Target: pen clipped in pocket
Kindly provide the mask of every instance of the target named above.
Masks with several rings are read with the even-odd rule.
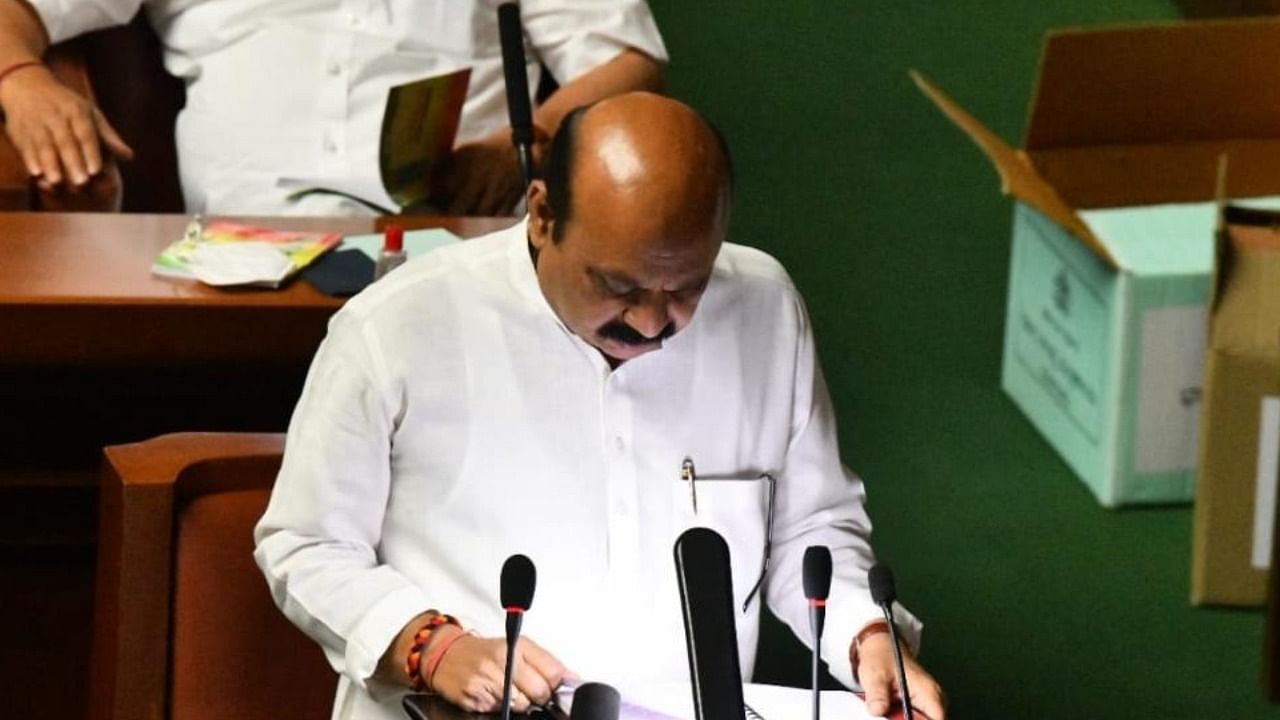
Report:
[[[772,529],[776,488],[775,474],[767,472],[698,473],[691,458],[684,458],[674,500],[684,528],[699,526],[708,527],[720,533],[729,543],[735,599],[741,599],[742,612],[746,612],[761,590],[768,569],[772,547]]]

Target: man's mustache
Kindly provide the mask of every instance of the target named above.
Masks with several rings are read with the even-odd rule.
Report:
[[[598,333],[601,337],[632,346],[640,346],[665,341],[675,334],[676,330],[674,323],[670,322],[660,331],[656,337],[647,337],[621,321],[611,321],[600,328]]]

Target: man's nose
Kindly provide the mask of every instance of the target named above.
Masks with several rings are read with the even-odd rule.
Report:
[[[631,328],[648,338],[657,339],[670,322],[670,316],[667,299],[664,293],[645,293],[640,301],[630,306],[624,315],[624,319]]]

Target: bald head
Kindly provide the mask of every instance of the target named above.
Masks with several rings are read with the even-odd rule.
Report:
[[[550,206],[557,218],[556,239],[562,238],[565,225],[584,207],[606,209],[611,214],[636,212],[640,218],[688,221],[697,218],[724,220],[728,210],[731,169],[727,148],[715,128],[685,104],[659,95],[639,92],[612,97],[574,111],[564,120],[550,150],[546,175]]]
[[[572,113],[560,126],[548,157],[545,181],[535,181],[530,188],[528,230],[542,292],[565,325],[616,364],[661,347],[664,341],[688,323],[712,275],[714,262],[727,232],[731,165],[724,143],[712,127],[688,106],[665,97],[643,93],[616,96]]]

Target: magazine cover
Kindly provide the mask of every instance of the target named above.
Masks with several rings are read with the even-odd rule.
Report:
[[[153,263],[152,272],[161,276],[186,279],[197,279],[212,285],[234,285],[243,284],[277,287],[341,241],[340,233],[283,231],[228,222],[213,222],[201,227],[195,222],[184,236],[166,248]]]

